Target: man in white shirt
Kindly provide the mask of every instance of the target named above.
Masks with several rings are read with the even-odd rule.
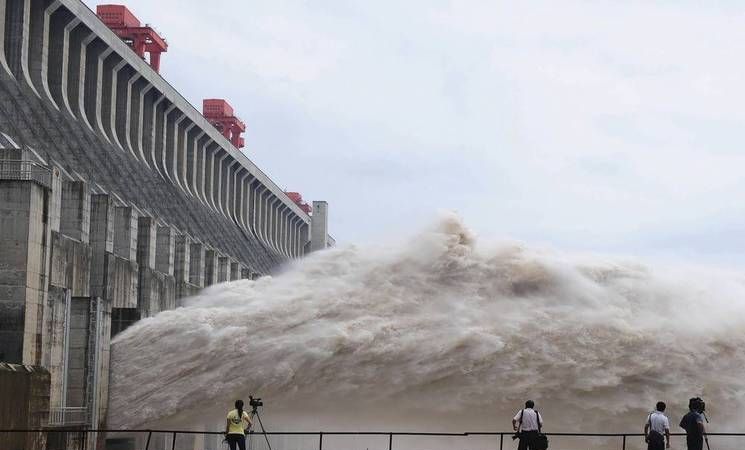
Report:
[[[534,403],[531,399],[525,402],[525,409],[519,410],[512,420],[513,430],[517,432],[520,440],[518,450],[532,450],[536,449],[537,438],[543,425],[543,419],[539,412],[534,409]]]
[[[670,438],[669,423],[668,419],[664,414],[667,405],[661,401],[656,404],[656,411],[655,411],[648,415],[644,430],[645,440],[648,444],[648,450],[665,450],[665,447],[670,448]]]

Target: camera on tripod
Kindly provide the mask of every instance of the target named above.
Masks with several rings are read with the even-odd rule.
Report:
[[[249,396],[249,405],[253,408],[251,409],[255,410],[259,407],[263,407],[263,403],[261,398],[254,398],[253,396]]]
[[[704,400],[699,397],[695,397],[697,398],[692,398],[689,402],[689,408],[699,413],[700,414],[704,414],[706,410],[706,405],[704,401]]]

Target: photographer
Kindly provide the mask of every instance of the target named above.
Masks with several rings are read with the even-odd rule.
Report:
[[[701,398],[691,398],[689,402],[689,411],[682,419],[680,423],[680,427],[686,430],[686,438],[688,450],[702,450],[704,440],[706,433],[704,423],[704,416],[705,404]]]
[[[225,433],[227,442],[231,450],[237,450],[235,449],[245,450],[246,448],[245,432],[251,427],[252,423],[251,419],[248,413],[243,410],[244,402],[241,400],[235,400],[235,409],[231,410],[227,415],[226,424],[226,429]]]
[[[670,448],[670,438],[669,423],[668,419],[664,414],[667,405],[661,401],[656,404],[656,411],[649,414],[644,429],[645,440],[648,444],[648,450],[664,450],[665,447]]]
[[[534,408],[534,403],[531,399],[525,402],[525,409],[519,410],[512,420],[513,430],[516,431],[516,437],[520,439],[518,450],[536,450],[539,446],[538,437],[539,439],[540,430],[543,425],[543,420],[541,416]]]

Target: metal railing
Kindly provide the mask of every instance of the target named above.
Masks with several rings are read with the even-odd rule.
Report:
[[[465,432],[461,433],[429,432],[343,431],[322,432],[304,431],[284,431],[280,432],[249,433],[249,447],[253,450],[268,450],[264,435],[270,440],[272,450],[429,450],[436,448],[454,450],[502,450],[517,447],[512,440],[513,432]],[[46,441],[57,443],[55,450],[85,449],[86,442],[108,442],[99,449],[109,445],[114,447],[141,450],[160,450],[193,449],[196,436],[205,441],[199,446],[209,450],[222,450],[227,448],[223,440],[223,432],[213,431],[169,430],[119,430],[60,428],[45,429],[10,430],[0,429],[0,442],[5,442],[4,434],[24,433],[44,436]],[[586,450],[600,448],[626,450],[646,449],[642,433],[583,433],[557,432],[545,433],[550,439],[550,449]],[[713,450],[732,450],[745,448],[745,433],[732,433],[716,432],[707,434]],[[685,448],[685,433],[671,433],[675,448]]]
[[[47,167],[34,161],[22,160],[0,160],[0,180],[10,180],[31,181],[47,188],[51,189],[52,185],[52,171]]]
[[[50,408],[49,416],[49,420],[48,422],[50,426],[61,426],[84,425],[87,423],[87,415],[88,409],[85,407],[58,407],[54,408]]]

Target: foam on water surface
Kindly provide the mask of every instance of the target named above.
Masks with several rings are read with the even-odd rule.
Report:
[[[130,428],[159,425],[201,427],[220,421],[235,399],[259,394],[268,403],[264,419],[275,429],[506,430],[512,415],[528,397],[534,399],[546,418],[548,431],[641,431],[645,415],[658,399],[666,400],[674,431],[690,396],[704,395],[720,430],[745,429],[741,415],[731,413],[745,403],[745,277],[740,273],[698,268],[654,269],[639,263],[610,258],[570,256],[513,243],[480,245],[456,216],[446,216],[435,226],[396,248],[347,246],[311,255],[275,277],[237,281],[210,287],[186,302],[186,306],[140,321],[115,338],[112,350],[109,426]]]

